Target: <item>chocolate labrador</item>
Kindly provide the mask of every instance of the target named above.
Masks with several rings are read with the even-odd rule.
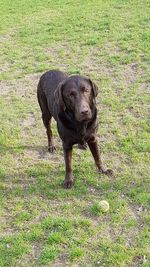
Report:
[[[58,132],[62,141],[66,168],[66,172],[64,184],[64,188],[71,188],[73,184],[73,177],[71,164],[72,156],[72,148],[74,144],[78,144],[83,148],[87,142],[95,161],[97,167],[99,172],[104,173],[108,175],[112,175],[112,170],[109,169],[105,170],[102,164],[99,152],[96,138],[97,122],[97,110],[96,106],[95,101],[98,91],[97,86],[88,78],[83,76],[77,75],[69,76],[60,71],[52,70],[43,74],[40,79],[37,90],[37,94],[38,100],[42,113],[42,117],[44,125],[45,125],[48,139],[48,148],[49,152],[53,152],[55,148],[53,144],[52,137],[52,133],[50,124],[52,116],[56,120]]]

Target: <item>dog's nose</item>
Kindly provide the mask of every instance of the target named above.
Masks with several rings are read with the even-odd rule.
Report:
[[[82,115],[86,115],[88,113],[88,109],[86,108],[84,108],[81,112]]]

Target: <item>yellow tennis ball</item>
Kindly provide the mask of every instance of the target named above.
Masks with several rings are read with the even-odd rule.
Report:
[[[107,212],[109,209],[109,203],[107,201],[103,200],[99,202],[99,205],[102,212]]]

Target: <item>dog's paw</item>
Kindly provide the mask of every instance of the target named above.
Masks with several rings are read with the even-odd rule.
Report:
[[[105,174],[109,176],[113,176],[113,170],[109,169],[108,169],[104,171],[104,175]]]
[[[48,151],[51,153],[52,153],[56,150],[55,146],[52,145],[48,147]]]
[[[63,185],[65,189],[69,189],[72,188],[73,184],[73,179],[69,179],[71,180],[65,180]]]
[[[106,174],[108,176],[113,176],[113,170],[109,169],[105,169],[107,170],[99,170],[99,173]]]

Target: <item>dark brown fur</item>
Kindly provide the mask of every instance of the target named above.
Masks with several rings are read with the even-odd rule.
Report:
[[[53,70],[49,71],[42,75],[39,82],[37,92],[38,100],[42,113],[42,117],[44,125],[45,125],[48,139],[48,148],[49,152],[53,152],[55,148],[52,141],[52,133],[50,124],[52,116],[53,116],[57,123],[57,128],[61,139],[62,139],[64,154],[66,168],[66,172],[64,184],[64,188],[70,188],[73,183],[73,177],[71,164],[72,156],[72,148],[74,144],[78,144],[79,146],[84,148],[87,142],[95,161],[97,167],[99,172],[109,175],[113,174],[111,170],[104,170],[100,157],[98,146],[96,138],[97,120],[97,111],[95,103],[95,99],[97,95],[98,89],[96,85],[88,78],[78,75],[71,76],[69,77],[62,72]]]

